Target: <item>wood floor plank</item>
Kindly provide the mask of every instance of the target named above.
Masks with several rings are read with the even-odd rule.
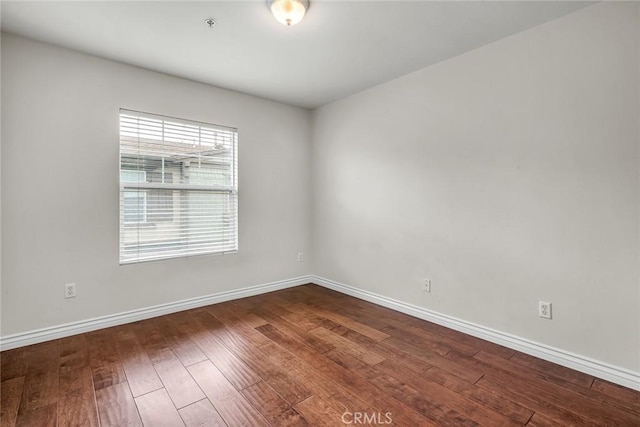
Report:
[[[257,328],[281,347],[293,355],[293,361],[299,360],[309,369],[313,371],[322,378],[321,382],[310,379],[310,382],[322,387],[325,392],[322,397],[330,396],[335,398],[326,402],[333,404],[336,400],[340,402],[348,402],[348,406],[344,409],[356,412],[376,412],[378,408],[384,408],[382,412],[393,412],[396,421],[402,425],[435,425],[405,405],[385,396],[380,387],[374,386],[355,373],[342,368],[332,361],[317,357],[314,351],[301,342],[270,325]],[[332,396],[331,392],[326,393],[327,389],[338,390],[341,394],[340,398]],[[298,375],[304,376],[308,374],[303,372]]]
[[[138,342],[143,348],[152,364],[155,364],[163,361],[176,359],[177,358],[165,338],[165,333],[162,322],[156,318],[132,324],[132,328]]]
[[[333,291],[323,287],[315,285],[310,283],[305,285],[287,289],[277,293],[277,294],[286,297],[290,301],[294,303],[296,302],[307,303],[310,299],[322,296],[329,295],[334,296],[336,293]]]
[[[77,389],[60,395],[58,406],[58,422],[60,426],[72,426],[95,427],[99,426],[97,407],[93,387],[85,389]],[[90,371],[87,367],[87,375],[90,375]]]
[[[118,330],[115,341],[117,350],[130,388],[133,396],[135,397],[160,389],[163,385],[146,353],[138,341],[132,329],[129,325],[125,325]]]
[[[191,338],[190,334],[184,331],[189,327],[182,327],[190,316],[190,312],[182,312],[160,317],[158,321],[160,324],[166,340],[174,353],[179,359],[185,367],[208,359]]]
[[[91,390],[93,393],[94,384],[93,386],[92,371],[90,365],[89,351],[86,336],[83,334],[64,338],[60,340],[59,381],[59,393],[64,394],[79,390]],[[92,392],[91,397],[94,400]]]
[[[495,382],[491,376],[486,376],[477,382],[478,387],[491,391],[511,401],[516,401],[533,410],[543,412],[554,418],[558,425],[591,426],[598,426],[599,423],[584,417],[552,402],[557,402],[556,398],[551,402],[547,401],[541,396],[531,395],[523,391],[517,386],[506,386],[501,382]]]
[[[294,325],[301,330],[306,331],[322,326],[328,319],[322,318],[312,311],[310,310],[299,310],[304,307],[302,303],[297,303],[277,294],[270,296],[269,307],[272,312],[277,312],[278,316],[284,320]],[[295,308],[294,304],[298,304]]]
[[[398,369],[392,364],[385,361],[374,367],[374,370],[379,372],[388,378],[393,378],[404,385],[408,386],[417,391],[420,398],[424,398],[438,405],[438,409],[445,407],[450,408],[465,417],[476,422],[480,425],[499,425],[504,426],[511,425],[515,426],[522,425],[520,422],[514,421],[470,399],[465,396],[434,382],[427,380],[423,377],[419,377],[400,369]]]
[[[613,398],[626,402],[640,409],[640,393],[636,391],[596,378],[591,388]]]
[[[371,351],[387,359],[392,360],[397,364],[417,374],[421,374],[432,367],[432,365],[408,353],[403,352],[391,346],[387,347],[382,346],[377,342],[356,332],[339,325],[331,329],[333,332],[338,334],[349,340],[367,348]]]
[[[337,349],[343,352],[351,355],[369,365],[375,365],[385,360],[385,358],[377,354],[346,339],[340,335],[333,332],[322,327],[318,327],[309,331],[309,334],[316,336],[323,340],[332,344]]]
[[[207,312],[216,318],[237,336],[240,341],[252,343],[251,345],[258,347],[270,341],[254,328],[269,323],[253,313],[243,312],[240,314],[234,307],[229,305],[223,306],[213,305],[206,308]],[[234,336],[228,337],[233,340]]]
[[[59,387],[58,416],[59,424],[63,426],[99,426],[95,393],[93,385],[91,370],[87,361],[87,366],[82,366],[72,369],[73,366],[79,366],[75,363],[69,363],[69,359],[65,360],[65,356],[61,356],[61,362]],[[73,356],[77,356],[76,352]]]
[[[0,427],[7,427],[15,425],[23,389],[24,381],[25,377],[14,377],[3,381],[2,380],[0,390]]]
[[[380,368],[386,363],[384,362],[373,367],[367,366],[358,373],[379,389],[381,393],[391,396],[403,405],[408,407],[417,413],[422,415],[423,419],[418,425],[474,425],[478,423],[451,408],[447,406],[445,401],[431,387],[431,392],[428,397],[421,394],[426,391],[421,388],[419,390],[399,377],[398,371],[402,372],[409,377],[414,378],[419,378],[398,366],[393,365],[392,374]],[[394,420],[397,421],[396,412],[392,411]]]
[[[59,358],[60,350],[59,341],[57,340],[35,346],[25,352],[25,361],[27,368],[24,383],[22,397],[20,401],[19,414],[25,414],[40,408],[53,406],[55,408],[58,398],[59,370]]]
[[[81,334],[60,339],[60,367],[61,371],[70,371],[90,366],[89,352],[86,334]]]
[[[241,317],[239,318],[243,324],[244,324],[250,328],[255,328],[263,325],[269,322],[267,322],[267,321],[254,314],[250,312],[246,312],[248,313],[243,313]]]
[[[304,426],[308,424],[304,418],[283,399],[265,382],[260,382],[241,391],[243,395],[262,415],[271,425],[284,426]]]
[[[89,356],[95,390],[97,390],[126,381],[126,377],[123,369],[115,345],[114,332],[113,328],[103,329],[104,330],[94,331],[86,334],[87,344],[89,351]]]
[[[570,400],[582,401],[592,407],[598,407],[603,414],[613,411],[620,411],[624,415],[629,414],[635,417],[640,417],[640,412],[635,408],[622,401],[608,397],[596,391],[589,390],[578,386],[561,378],[534,370],[523,368],[510,361],[482,352],[471,358],[451,351],[446,357],[461,365],[480,371],[495,378],[507,378],[515,382],[525,382],[545,390],[557,390],[558,394],[567,395]]]
[[[178,410],[186,427],[226,427],[227,425],[208,399],[204,399],[194,403]]]
[[[390,337],[387,333],[371,327],[365,324],[359,322],[347,316],[309,304],[304,305],[299,303],[291,307],[292,311],[300,310],[303,313],[307,313],[312,312],[321,318],[325,318],[370,338],[375,341],[381,341]]]
[[[216,330],[224,329],[224,325],[205,311],[200,310],[193,313],[190,325],[190,330],[195,342],[212,363],[226,376],[236,389],[240,390],[250,386],[262,380],[255,372],[227,348],[223,344],[216,335]]]
[[[355,393],[352,393],[345,389],[342,384],[324,376],[322,371],[302,360],[291,352],[274,342],[262,347],[270,359],[282,366],[309,390],[315,395],[325,398],[333,405],[342,412],[348,408],[365,408],[368,406],[364,402],[360,402]]]
[[[557,386],[572,393],[592,401],[594,403],[602,403],[606,400],[609,406],[621,407],[626,410],[640,415],[639,411],[640,407],[634,407],[621,402],[614,398],[612,399],[607,396],[589,388],[586,384],[592,381],[593,377],[583,373],[576,371],[572,374],[570,369],[557,365],[556,369],[552,369],[548,362],[523,354],[520,359],[530,361],[538,366],[536,369],[529,367],[523,368],[522,364],[512,359],[505,361],[493,355],[481,351],[472,358],[475,360],[479,360],[491,368],[510,373],[516,378],[525,378],[529,381],[537,384],[541,384],[551,383],[547,386],[553,388]],[[459,355],[451,354],[450,357],[455,357],[461,359]],[[540,366],[549,366],[549,369],[541,369]]]
[[[516,363],[517,365],[548,374],[567,380],[567,381],[585,388],[590,388],[594,380],[593,376],[546,361],[523,353],[515,353],[509,360]]]
[[[5,351],[0,354],[0,377],[2,381],[18,377],[24,377],[26,374],[26,363],[24,357],[26,347],[14,349]]]
[[[58,404],[58,425],[63,426],[84,426],[91,427],[99,425],[95,394],[87,340],[85,334],[60,339],[60,346]]]
[[[504,376],[512,375],[519,378],[526,378],[530,380],[539,380],[555,384],[567,384],[565,380],[538,371],[534,371],[517,366],[516,364],[507,360],[482,352],[482,351],[471,357],[452,351],[445,356],[445,357],[460,366],[464,366],[468,368],[484,374],[492,373]]]
[[[346,411],[338,411],[324,399],[318,396],[311,396],[311,397],[295,405],[295,409],[307,420],[310,425],[322,427],[333,427],[345,424],[342,418],[345,412]]]
[[[558,427],[558,422],[556,418],[550,417],[546,415],[541,412],[536,412],[525,426],[530,427]],[[564,424],[565,426],[578,427],[578,424]]]
[[[41,407],[18,415],[16,423],[16,427],[55,427],[58,425],[56,404],[53,404]]]
[[[142,423],[136,406],[128,384],[125,382],[102,388],[96,391],[96,397],[101,427],[119,427],[123,426],[132,427],[142,427]]]
[[[398,350],[409,354],[443,370],[459,377],[471,383],[473,383],[482,377],[483,373],[455,363],[448,359],[427,349],[409,344],[394,337],[381,341],[379,345],[392,349]]]
[[[417,390],[412,387],[393,377],[383,374],[369,379],[370,382],[386,392],[399,401],[407,405],[425,417],[432,420],[440,426],[448,426],[452,427],[461,426],[467,427],[478,426],[479,424],[454,410],[440,403],[436,403],[429,398],[424,396],[421,390]]]
[[[301,360],[313,361],[322,360],[317,357],[318,352],[304,341],[297,338],[296,335],[290,335],[271,324],[269,324],[256,328],[256,329],[262,333],[272,341],[287,350]]]
[[[174,359],[172,360],[165,360],[154,365],[159,376],[175,407],[179,409],[193,403],[201,400],[205,398],[204,394],[200,389],[189,373],[179,360]]]
[[[356,384],[346,383],[340,380],[343,374],[355,379],[356,377],[341,369],[331,361],[320,358],[315,360],[311,354],[293,350],[305,344],[300,342],[275,330],[275,335],[270,335],[277,340],[263,347],[267,355],[294,374],[296,379],[300,381],[316,395],[321,397],[337,411],[341,413],[348,410],[365,412],[371,409],[370,405],[360,398],[360,394],[370,395],[370,391],[364,390],[366,384],[356,379]],[[272,325],[265,325],[266,329],[271,329]]]
[[[279,316],[277,312],[270,310],[266,307],[262,307],[253,310],[252,312],[262,318],[268,321],[268,325],[263,325],[265,326],[272,325],[295,337],[310,347],[321,353],[334,349],[334,346],[318,337],[309,334],[308,331],[303,329]],[[261,329],[258,326],[256,330]]]
[[[360,373],[367,370],[370,366],[361,360],[355,357],[350,354],[345,353],[337,349],[335,349],[328,352],[324,353],[324,357],[332,361],[343,368],[355,373]]]
[[[427,337],[432,337],[433,342],[437,342],[449,347],[463,354],[471,354],[474,352],[483,351],[505,359],[507,359],[513,355],[514,351],[505,347],[456,331],[447,328],[439,325],[399,313],[392,313],[390,319],[391,327],[395,327],[401,330],[406,327],[408,331],[416,335]]]
[[[94,388],[91,370],[89,366],[71,370],[69,369],[60,369],[58,391],[61,394],[69,393],[80,390],[93,390]]]
[[[311,395],[310,391],[296,379],[289,375],[283,367],[271,361],[269,356],[261,349],[261,345],[264,345],[264,341],[253,337],[241,336],[233,330],[226,328],[216,329],[215,334],[222,344],[228,348],[261,378],[265,381],[287,402],[291,405],[305,399]],[[264,335],[260,334],[262,338],[270,342]]]
[[[434,367],[423,373],[422,378],[442,385],[492,410],[505,416],[519,424],[525,425],[533,414],[533,411],[523,406],[508,400],[494,393],[487,391],[467,382],[436,367]]]
[[[477,354],[478,350],[472,347],[460,343],[456,343],[452,340],[429,331],[425,331],[408,325],[402,327],[396,326],[389,326],[383,329],[388,334],[411,344],[429,348],[436,354],[445,355],[450,351],[454,349],[464,354],[471,355]]]
[[[494,384],[517,391],[522,396],[531,400],[542,400],[547,406],[553,405],[579,415],[583,418],[600,425],[619,426],[640,425],[640,416],[628,413],[612,406],[604,405],[598,405],[599,402],[585,398],[576,391],[570,390],[551,384],[525,379],[488,374],[481,381],[486,379]],[[543,409],[538,406],[538,410]]]
[[[184,426],[182,419],[173,404],[165,389],[160,389],[135,398],[135,402],[139,412],[143,425],[147,427],[173,427]]]
[[[261,416],[233,386],[211,361],[208,360],[191,366],[187,368],[207,397],[227,424],[231,426],[268,426],[266,420]]]
[[[268,323],[263,319],[251,313],[251,309],[255,307],[256,304],[246,304],[246,298],[243,299],[228,301],[224,303],[208,306],[207,309],[212,310],[210,309],[220,310],[229,315],[234,319],[234,322],[238,322],[244,327],[254,328]],[[266,295],[260,295],[260,299],[268,297]],[[264,305],[264,301],[257,306]]]
[[[547,393],[543,395],[550,399],[555,396],[564,401],[563,406],[572,410],[577,411],[592,419],[597,420],[602,423],[613,426],[617,425],[621,426],[640,425],[640,412],[636,411],[629,411],[626,406],[621,406],[613,399],[604,398],[604,400],[598,395],[594,395],[589,391],[583,391],[580,387],[570,390],[560,386],[544,384],[543,390]],[[539,383],[532,384],[537,388]]]

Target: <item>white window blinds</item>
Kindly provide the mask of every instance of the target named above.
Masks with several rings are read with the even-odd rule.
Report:
[[[235,252],[238,246],[237,175],[237,129],[126,110],[120,110],[120,264],[205,254]]]

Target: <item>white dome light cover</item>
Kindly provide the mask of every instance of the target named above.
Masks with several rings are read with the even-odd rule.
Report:
[[[293,26],[301,21],[309,7],[309,0],[267,0],[267,3],[276,20],[286,26]]]

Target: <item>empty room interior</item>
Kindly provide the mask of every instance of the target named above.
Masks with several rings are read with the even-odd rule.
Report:
[[[200,1],[2,1],[1,5],[0,296],[0,426],[333,426],[366,425],[425,426],[640,426],[640,3],[632,1],[387,1],[294,0]]]

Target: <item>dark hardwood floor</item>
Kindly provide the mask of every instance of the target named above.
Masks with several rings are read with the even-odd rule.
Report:
[[[431,426],[640,426],[640,393],[512,350],[313,285],[309,285],[169,315],[122,326],[92,332],[1,353],[1,426],[227,426],[308,425],[317,426],[364,425]]]

